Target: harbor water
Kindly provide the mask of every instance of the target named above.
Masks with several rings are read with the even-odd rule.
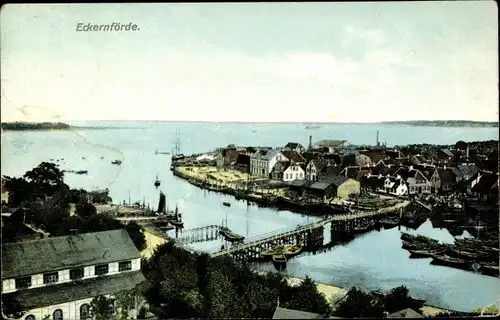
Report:
[[[169,155],[155,154],[155,150],[171,152],[177,128],[180,132],[181,150],[184,154],[199,153],[229,144],[261,146],[282,146],[291,141],[307,145],[311,134],[314,141],[324,139],[343,139],[355,144],[373,144],[378,130],[382,141],[387,141],[388,146],[415,143],[451,144],[459,140],[470,141],[498,139],[498,128],[450,128],[368,124],[364,125],[346,124],[326,125],[316,130],[307,130],[301,124],[240,124],[123,122],[109,123],[97,122],[71,124],[83,126],[100,126],[102,129],[80,129],[65,131],[34,131],[2,132],[2,175],[19,176],[43,161],[53,161],[59,164],[61,169],[74,170],[89,170],[87,175],[65,174],[65,182],[73,188],[98,189],[108,188],[115,203],[129,200],[145,202],[156,208],[160,190],[166,194],[169,207],[178,206],[183,215],[186,229],[205,225],[218,224],[227,219],[228,227],[249,238],[316,219],[287,211],[277,211],[251,205],[228,196],[202,190],[172,175]],[[349,243],[315,255],[302,255],[288,262],[287,273],[300,277],[308,275],[319,282],[345,287],[356,286],[366,290],[387,290],[399,285],[407,285],[412,296],[425,299],[429,304],[455,310],[466,311],[493,303],[500,298],[500,279],[440,266],[429,265],[430,259],[409,259],[409,253],[401,248],[400,230],[396,228],[390,230],[374,231],[358,237]],[[446,230],[434,229],[428,220],[416,232],[446,242],[452,242],[453,238]],[[196,245],[203,249],[212,249],[221,246],[221,240]],[[265,271],[274,267],[270,264],[259,266]],[[154,185],[157,174],[161,184],[158,189]],[[122,165],[110,164],[114,160],[122,160]],[[223,201],[231,203],[230,207],[222,206]]]

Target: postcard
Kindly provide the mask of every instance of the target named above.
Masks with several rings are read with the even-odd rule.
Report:
[[[2,318],[25,320],[221,318],[340,318],[425,317],[498,315],[500,307],[499,240],[498,15],[494,1],[414,2],[222,3],[9,4],[1,7]]]

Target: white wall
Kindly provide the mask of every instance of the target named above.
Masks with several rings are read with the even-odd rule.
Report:
[[[304,179],[305,177],[305,173],[303,169],[299,166],[289,166],[284,172],[283,177],[283,181],[292,181],[298,179]],[[288,174],[288,178],[287,176]]]
[[[70,269],[58,270],[59,278],[57,283],[45,285],[43,282],[43,274],[38,274],[32,275],[32,285],[27,290],[40,287],[51,285],[55,285],[72,281],[70,278]],[[15,279],[6,279],[2,281],[2,288],[4,293],[7,293],[17,291],[15,287]],[[84,277],[81,279],[87,279],[96,277],[94,273],[94,265],[90,266],[84,266]],[[109,271],[107,275],[111,275],[119,273],[118,270],[119,262],[114,262],[109,264]],[[140,270],[140,258],[132,259],[132,271]]]
[[[34,315],[36,320],[40,320],[49,314],[49,320],[53,320],[53,312],[59,308],[63,313],[63,320],[80,320],[80,307],[84,304],[88,304],[92,301],[93,297],[90,297],[85,299],[74,301],[56,305],[52,305],[40,308],[30,310],[24,314],[22,318],[23,320],[30,315]],[[106,295],[107,298],[112,298],[114,295]],[[116,302],[115,307],[116,309]]]

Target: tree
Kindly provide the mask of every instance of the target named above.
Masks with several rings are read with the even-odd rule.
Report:
[[[120,292],[115,295],[117,312],[117,320],[123,320],[127,319],[130,309],[134,309],[140,305],[141,299],[140,293],[142,288],[140,284],[135,287],[129,290],[125,290]],[[136,313],[140,310],[135,310]]]
[[[381,301],[375,297],[362,291],[362,290],[352,287],[348,292],[346,298],[338,304],[337,308],[335,312],[337,316],[347,318],[370,317],[382,317],[384,311],[384,307]]]
[[[64,173],[58,168],[56,164],[47,162],[43,162],[33,169],[25,173],[23,177],[26,181],[30,182],[33,186],[34,192],[39,196],[45,196],[45,197],[53,195],[57,190],[61,189],[61,187],[65,187],[69,189],[64,183]]]
[[[455,145],[455,149],[460,150],[466,150],[468,145],[467,143],[461,140],[459,141],[457,141]]]
[[[385,306],[385,310],[391,313],[408,308],[416,309],[417,310],[421,308],[423,304],[421,303],[416,303],[409,295],[409,291],[407,287],[403,286],[398,287],[394,288],[384,297],[383,301]]]
[[[96,208],[93,204],[86,202],[79,202],[77,203],[76,204],[76,208],[75,212],[80,218],[85,219],[97,213],[97,209]]]
[[[110,306],[112,302],[111,300],[106,297],[102,295],[97,295],[99,296],[94,297],[90,303],[90,309],[92,316],[95,320],[105,320],[110,319],[111,313]]]
[[[33,185],[24,179],[22,178],[17,178],[5,177],[6,182],[5,183],[5,189],[9,192],[8,197],[8,201],[10,206],[15,207],[19,206],[25,199],[34,198],[33,191]]]
[[[316,284],[313,279],[307,276],[305,278],[297,288],[293,288],[294,294],[291,300],[287,301],[286,306],[291,309],[306,311],[317,313],[323,315],[329,314],[331,311],[331,309],[326,298],[322,293],[318,292]]]
[[[143,232],[143,228],[134,221],[130,221],[125,227],[125,229],[129,235],[138,250],[141,251],[146,247],[146,243],[145,236]]]

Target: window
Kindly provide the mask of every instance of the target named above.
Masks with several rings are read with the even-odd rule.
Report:
[[[35,316],[33,315],[29,315],[24,319],[27,320],[35,320]]]
[[[31,282],[31,276],[27,276],[29,277],[23,277],[15,279],[15,283],[16,289],[25,289],[31,287],[32,283]]]
[[[124,262],[119,262],[119,272],[128,271],[132,270],[132,262],[130,261],[122,261]]]
[[[88,320],[86,319],[90,318],[90,308],[89,304],[82,304],[80,308],[80,320]]]
[[[57,283],[59,278],[58,276],[58,272],[55,272],[51,273],[47,273],[43,275],[43,283],[46,284],[52,284]]]
[[[63,313],[61,309],[56,309],[53,313],[53,320],[63,320]]]
[[[84,276],[84,270],[85,269],[81,268],[70,269],[70,279],[73,280],[82,279]]]
[[[109,272],[109,268],[108,264],[102,264],[104,265],[99,265],[95,266],[95,275],[99,276],[100,275],[104,275],[108,273]]]

